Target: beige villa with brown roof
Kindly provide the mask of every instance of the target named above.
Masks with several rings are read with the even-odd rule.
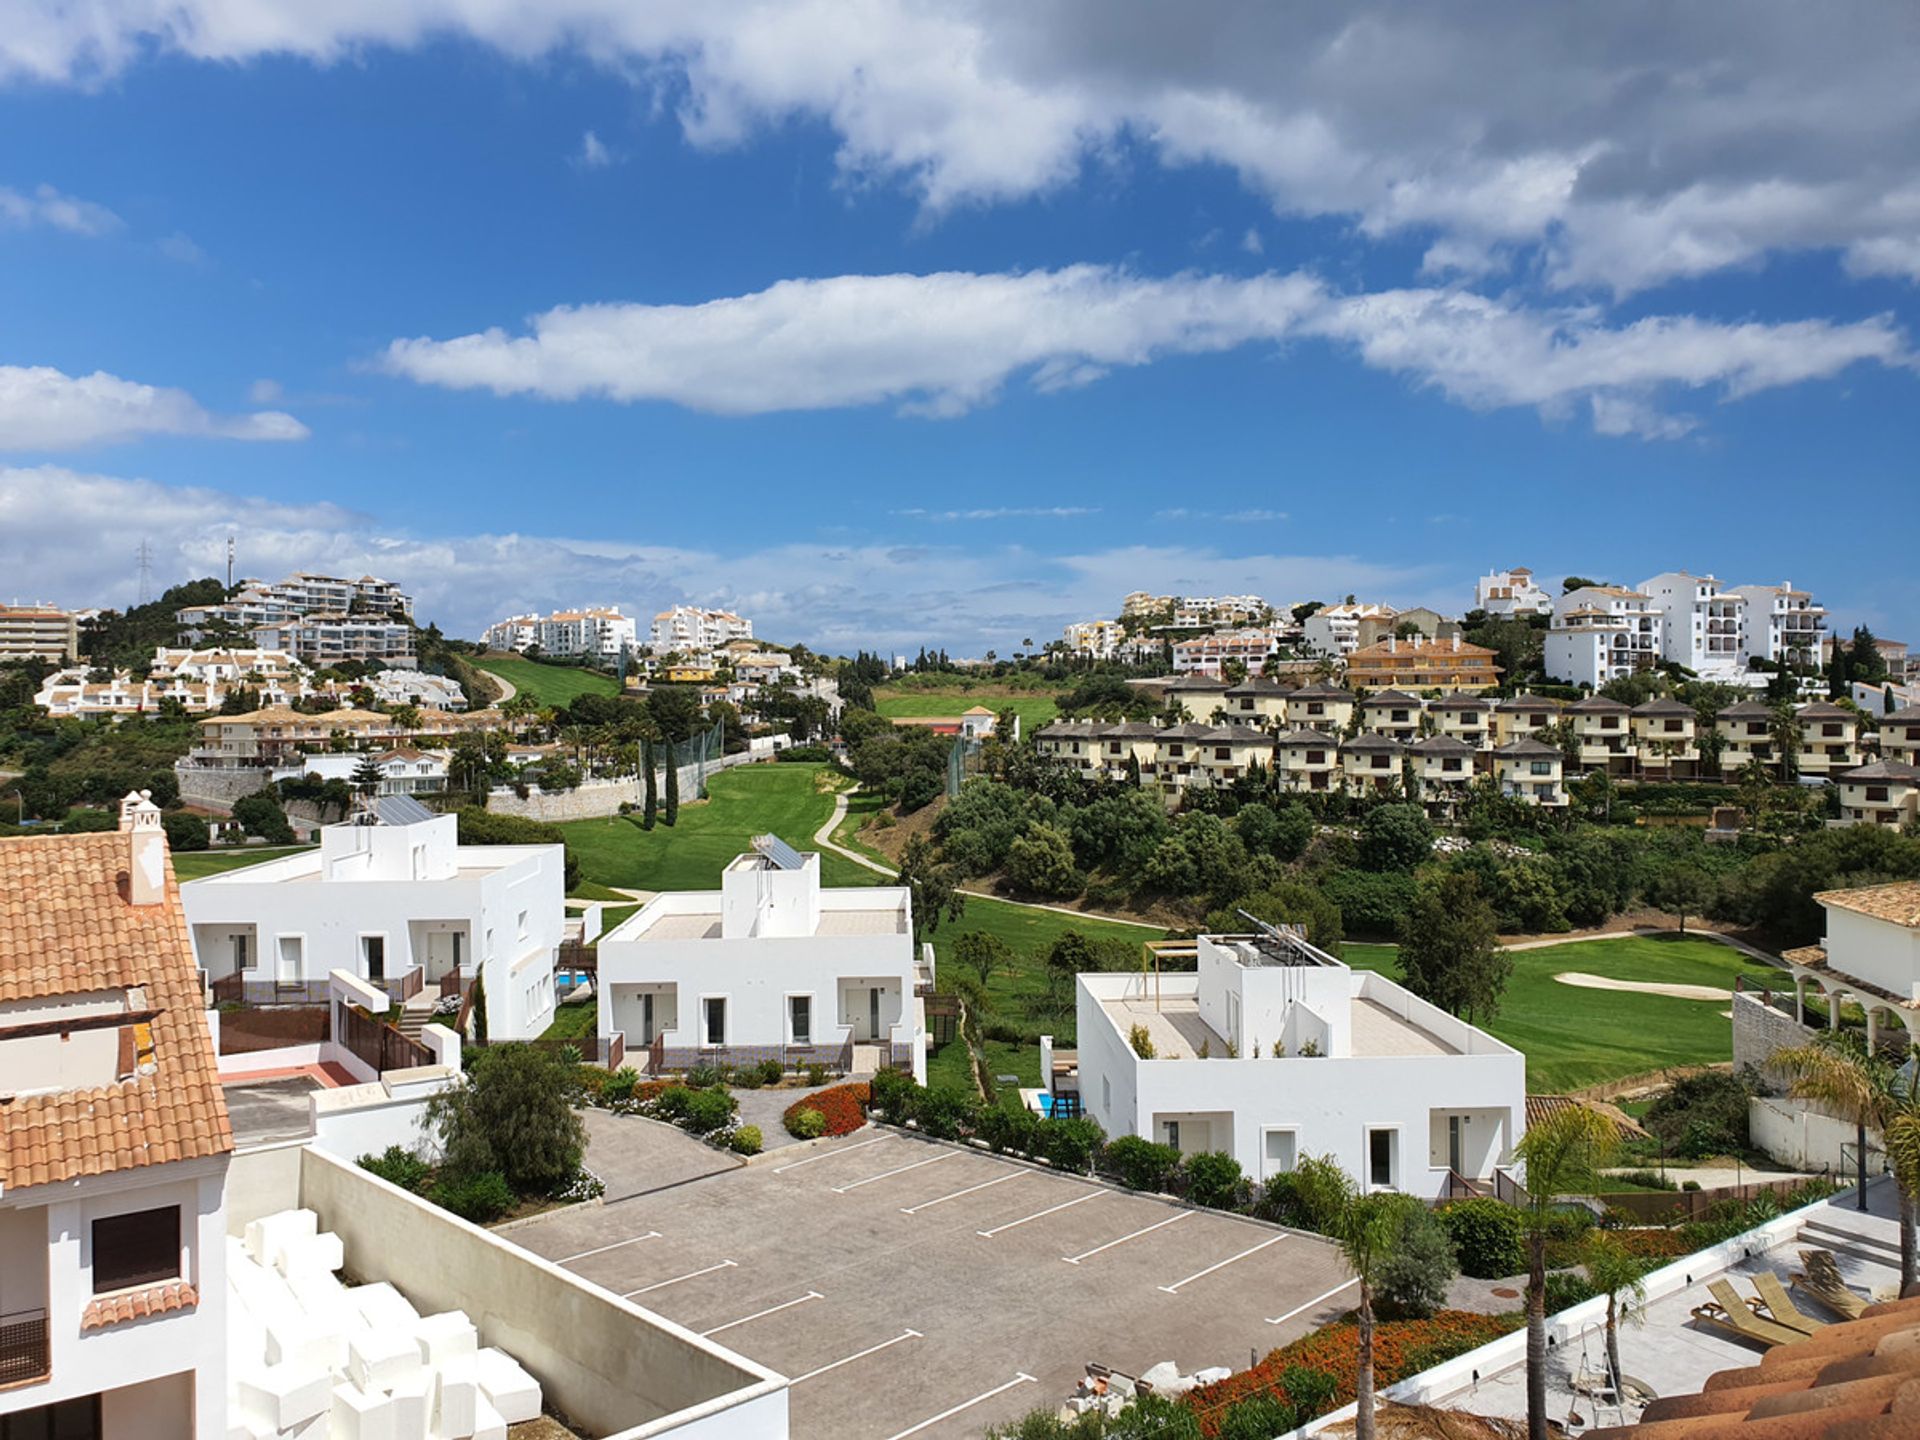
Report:
[[[1826,935],[1822,943],[1782,952],[1795,980],[1796,1018],[1805,1023],[1804,1001],[1810,985],[1826,997],[1829,1025],[1837,1024],[1843,1002],[1852,1001],[1865,1008],[1869,1047],[1888,1023],[1903,1027],[1910,1039],[1920,1039],[1920,880],[1820,892],[1812,897],[1825,911]]]

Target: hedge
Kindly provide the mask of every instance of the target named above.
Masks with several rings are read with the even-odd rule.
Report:
[[[812,1110],[821,1114],[826,1122],[824,1133],[829,1136],[841,1136],[853,1133],[865,1125],[867,1108],[871,1102],[871,1090],[868,1082],[860,1081],[833,1086],[797,1101],[783,1113],[783,1122],[791,1134],[795,1118],[801,1110]]]

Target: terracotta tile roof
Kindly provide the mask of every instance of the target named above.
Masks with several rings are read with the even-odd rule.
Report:
[[[170,861],[164,903],[136,907],[123,897],[130,866],[128,835],[111,833],[0,839],[0,1002],[143,986],[153,1019],[153,1065],[127,1080],[88,1089],[22,1096],[0,1102],[0,1188],[13,1189],[141,1166],[228,1153],[234,1148],[204,1009],[203,991]]]
[[[1820,1440],[1907,1440],[1920,1431],[1920,1296],[1867,1306],[1859,1319],[1827,1325],[1811,1337],[1768,1349],[1753,1364],[1714,1372],[1698,1394],[1661,1397],[1647,1405],[1638,1423],[1587,1431],[1587,1440]]]
[[[1874,886],[1818,892],[1812,898],[1818,903],[1845,909],[1910,928],[1920,928],[1920,881],[1905,881]]]
[[[99,1297],[91,1301],[82,1312],[81,1331],[86,1331],[128,1321],[195,1307],[200,1303],[196,1288],[186,1281],[174,1281],[158,1285]]]
[[[1824,944],[1815,944],[1787,949],[1781,952],[1781,958],[1790,964],[1811,968],[1825,967],[1828,957]]]

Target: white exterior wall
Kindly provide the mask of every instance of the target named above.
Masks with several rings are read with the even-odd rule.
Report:
[[[1824,906],[1826,917],[1826,945],[1829,971],[1839,976],[1856,978],[1899,996],[1920,997],[1920,931],[1833,905]]]
[[[106,1391],[102,1429],[111,1440],[225,1440],[226,1428],[225,1219],[224,1186],[229,1157],[123,1170],[62,1185],[9,1191],[0,1201],[0,1238],[38,1237],[24,1254],[12,1243],[0,1248],[0,1276],[7,1297],[0,1310],[40,1308],[32,1297],[43,1294],[48,1320],[51,1374],[45,1382],[0,1391],[0,1415]],[[177,1204],[181,1210],[182,1278],[194,1285],[201,1299],[196,1307],[82,1332],[81,1315],[93,1298],[91,1226],[95,1218]]]

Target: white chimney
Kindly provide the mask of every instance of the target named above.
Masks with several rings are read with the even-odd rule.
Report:
[[[165,900],[167,848],[160,809],[152,802],[150,791],[131,792],[121,801],[119,830],[129,838],[129,902],[139,906],[160,904]]]

